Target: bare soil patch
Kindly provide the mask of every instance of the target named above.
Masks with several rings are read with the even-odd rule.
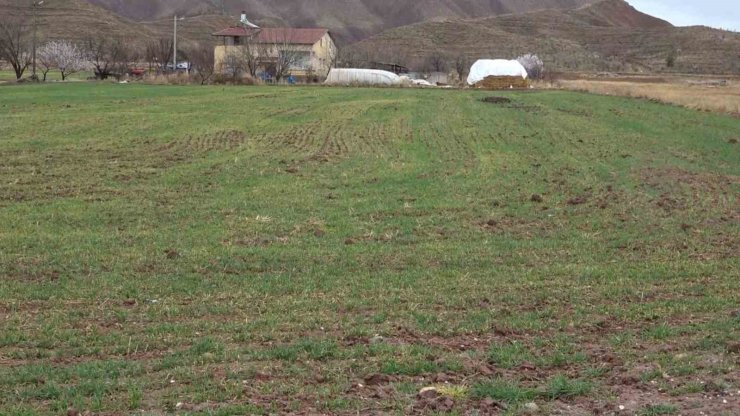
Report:
[[[485,103],[494,104],[508,104],[512,102],[512,100],[508,98],[504,97],[494,96],[490,96],[482,99],[481,101]]]

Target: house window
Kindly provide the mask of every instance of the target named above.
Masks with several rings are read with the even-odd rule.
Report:
[[[240,45],[241,43],[241,38],[237,36],[236,35],[233,39],[233,45]]]
[[[311,65],[311,52],[299,52],[296,57],[295,62],[293,66],[294,69],[309,69]]]

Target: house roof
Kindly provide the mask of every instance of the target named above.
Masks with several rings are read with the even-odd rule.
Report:
[[[241,27],[231,27],[220,31],[213,34],[213,36],[230,37],[239,37],[256,36],[255,40],[260,43],[271,43],[284,42],[292,44],[303,44],[312,45],[319,41],[324,35],[328,33],[328,29],[322,28],[265,28],[257,29]]]

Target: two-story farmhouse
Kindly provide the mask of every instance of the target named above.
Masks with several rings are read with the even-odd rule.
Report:
[[[214,52],[216,72],[226,72],[231,61],[230,56],[249,56],[245,59],[251,60],[257,74],[275,75],[275,71],[282,72],[278,77],[288,75],[299,78],[306,78],[314,76],[325,77],[329,71],[337,56],[337,47],[329,30],[324,28],[260,28],[248,21],[244,13],[238,25],[212,34],[221,39]]]

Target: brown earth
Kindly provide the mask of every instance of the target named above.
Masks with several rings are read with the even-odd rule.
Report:
[[[73,41],[82,41],[88,38],[102,36],[124,40],[128,44],[142,48],[148,40],[160,38],[171,38],[173,30],[172,17],[143,23],[134,21],[83,0],[56,0],[48,2],[38,9],[38,18],[39,36],[42,42],[48,39],[63,39]],[[215,31],[231,24],[231,19],[222,16],[204,15],[189,18],[180,22],[178,27],[179,41],[184,45],[196,42],[214,42],[211,34]],[[20,2],[12,0],[0,0],[0,15],[13,15],[30,17],[32,13],[25,3],[19,6]]]
[[[451,61],[461,54],[470,61],[482,58],[512,58],[527,53],[535,53],[543,59],[546,68],[551,71],[581,71],[674,72],[722,74],[740,74],[740,34],[706,27],[674,27],[633,9],[624,0],[607,0],[574,10],[545,10],[467,20],[455,19],[432,21],[392,29],[353,45],[351,49],[356,55],[398,60],[401,64],[422,62],[431,55],[444,55]],[[667,63],[670,55],[675,55],[675,61],[669,69]]]
[[[391,28],[437,18],[452,17],[471,18],[552,8],[557,9],[569,9],[593,2],[593,0],[375,0],[330,0],[312,1],[276,0],[264,1],[258,0],[91,0],[89,1],[133,20],[146,21],[169,18],[173,15],[222,14],[236,16],[244,9],[252,21],[262,26],[287,25],[299,27],[319,26],[329,28],[344,41],[352,42]]]

